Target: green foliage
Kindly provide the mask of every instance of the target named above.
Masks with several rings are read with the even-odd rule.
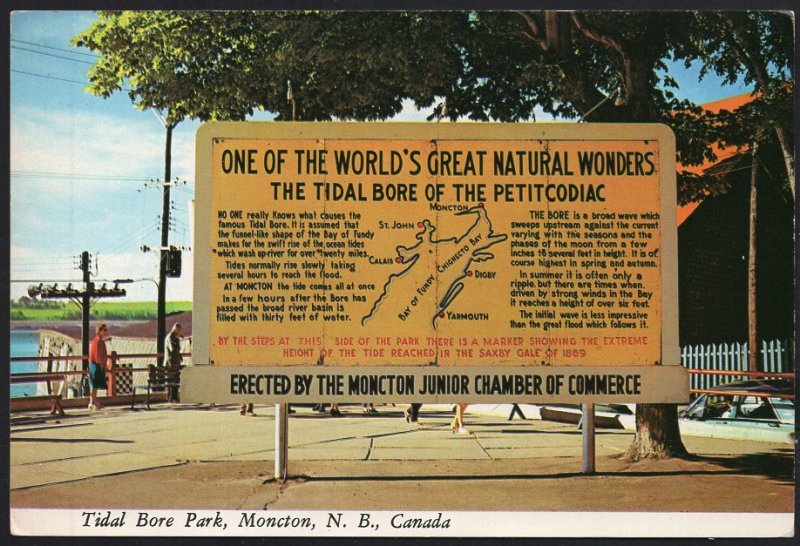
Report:
[[[97,21],[88,29],[73,38],[72,43],[102,54],[89,70],[90,93],[107,98],[127,85],[129,98],[140,109],[166,110],[167,123],[175,124],[187,118],[204,120],[227,119],[241,120],[253,112],[252,88],[241,83],[256,77],[257,68],[251,55],[254,46],[252,25],[244,13],[185,11],[129,11],[125,12],[99,12]]]
[[[91,92],[103,97],[130,85],[129,97],[141,108],[166,109],[172,122],[188,117],[203,119],[242,119],[256,107],[276,113],[278,120],[379,120],[397,114],[407,98],[420,107],[434,106],[433,118],[514,121],[532,119],[536,106],[557,117],[597,122],[631,122],[664,123],[674,129],[679,163],[690,166],[715,158],[710,143],[746,144],[757,138],[768,140],[777,126],[784,151],[791,148],[793,35],[792,18],[780,12],[625,12],[621,11],[541,12],[459,12],[455,11],[397,12],[322,11],[260,12],[143,11],[139,12],[100,12],[98,21],[72,41],[103,54],[90,70]],[[734,112],[708,113],[693,102],[676,98],[677,82],[668,69],[673,62],[701,65],[701,75],[716,73],[730,83],[740,79],[756,86],[755,100]],[[718,178],[679,173],[679,192],[682,203],[725,189]],[[290,81],[294,101],[286,99]]]

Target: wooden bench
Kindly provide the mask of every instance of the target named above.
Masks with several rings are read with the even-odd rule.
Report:
[[[146,389],[147,395],[146,402],[146,406],[149,411],[150,407],[151,392],[158,390],[176,388],[180,388],[180,374],[184,366],[156,366],[152,364],[148,366],[148,379],[146,385],[136,385],[132,386],[131,410],[134,410],[137,389]]]
[[[61,403],[62,395],[58,394],[49,394],[51,395],[27,396],[14,398],[10,399],[10,410],[15,411],[32,410],[37,408],[41,409],[39,402],[45,401],[50,402],[50,414],[55,415],[64,416],[65,413]]]
[[[46,395],[29,396],[10,398],[10,411],[15,411],[30,410],[40,408],[39,402],[45,401],[50,403],[50,411],[51,415],[65,416],[65,413],[61,403],[62,399],[62,394],[51,393]],[[68,375],[78,375],[83,372],[49,372],[47,373],[32,373],[10,374],[9,382],[13,384],[43,382],[58,381],[66,381]]]

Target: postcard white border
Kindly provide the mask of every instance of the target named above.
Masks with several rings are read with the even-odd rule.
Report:
[[[794,537],[794,513],[676,513],[654,512],[482,512],[397,510],[393,511],[316,511],[213,510],[81,509],[10,509],[11,533],[18,536],[158,536],[283,537],[287,536],[348,537],[612,537],[763,538]],[[255,514],[255,518],[309,519],[314,527],[239,527],[244,514]],[[86,512],[95,512],[100,516],[110,513],[112,519],[126,513],[122,527],[100,527],[86,524]],[[171,527],[136,526],[140,513],[146,513],[148,518],[174,518]],[[449,523],[448,527],[406,528],[395,526],[413,519],[431,522]],[[208,526],[185,526],[191,513],[194,522],[202,520],[224,522],[227,528]],[[333,515],[341,525],[330,524]]]

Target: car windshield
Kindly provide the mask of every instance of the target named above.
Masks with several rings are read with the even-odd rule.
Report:
[[[704,416],[704,411],[706,404],[706,400],[707,396],[703,395],[697,399],[686,409],[684,413],[684,417],[692,419],[702,419]]]
[[[781,399],[777,398],[770,398],[773,407],[778,416],[778,419],[782,422],[794,424],[795,422],[795,415],[794,404],[792,400]]]
[[[730,407],[732,403],[732,397],[719,395],[708,395],[706,399],[706,410],[703,418],[728,418],[730,414]]]

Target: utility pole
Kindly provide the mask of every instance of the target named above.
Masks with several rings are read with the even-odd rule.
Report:
[[[157,283],[158,296],[157,301],[157,319],[156,350],[157,354],[163,355],[165,350],[166,324],[166,277],[176,277],[180,276],[180,249],[169,246],[170,215],[171,203],[171,186],[180,184],[177,180],[173,181],[171,174],[171,154],[173,130],[179,122],[169,121],[169,113],[166,117],[154,109],[153,111],[166,130],[164,180],[159,184],[162,188],[163,194],[161,221],[161,244],[158,250],[159,256],[159,279]],[[156,366],[163,364],[163,359],[156,356]],[[147,245],[141,247],[143,251],[147,252],[151,250]]]
[[[82,369],[87,372],[89,368],[88,354],[89,350],[90,311],[91,300],[90,300],[94,287],[93,283],[90,282],[90,272],[89,255],[88,251],[82,251],[81,256],[80,268],[83,274],[84,291],[83,291],[81,304],[82,312],[82,354],[84,358],[82,362]]]
[[[73,288],[71,282],[65,289],[59,289],[57,284],[46,286],[42,283],[37,286],[30,286],[27,293],[32,297],[40,297],[44,299],[69,299],[81,308],[82,320],[82,371],[88,371],[89,367],[88,355],[90,346],[89,340],[90,336],[90,313],[92,300],[101,298],[124,297],[126,293],[125,289],[120,289],[115,281],[114,288],[107,288],[105,282],[100,288],[96,288],[94,283],[90,279],[90,255],[88,251],[82,251],[80,258],[80,268],[82,272],[83,290],[77,290]]]
[[[165,165],[163,191],[161,242],[159,253],[159,272],[157,314],[157,353],[163,356],[165,348],[164,343],[166,333],[166,284],[169,248],[169,229],[171,173],[171,158],[172,134],[175,124],[163,119],[166,130],[165,157]],[[156,366],[163,362],[163,358],[157,357]]]

